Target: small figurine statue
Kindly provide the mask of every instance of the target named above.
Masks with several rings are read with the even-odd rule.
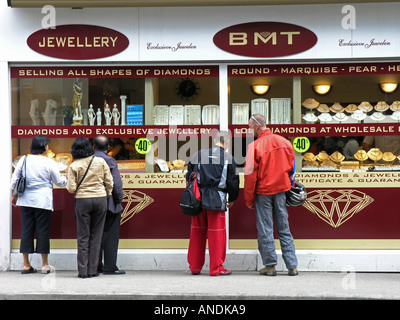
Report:
[[[105,124],[107,125],[111,125],[111,120],[112,118],[111,111],[108,104],[106,104],[106,106],[104,110]]]
[[[29,114],[30,114],[32,121],[32,125],[40,125],[39,113],[38,109],[39,105],[39,103],[38,99],[33,99],[35,100],[31,100],[31,105]]]
[[[93,108],[93,106],[91,103],[88,110],[88,115],[89,123],[90,125],[94,125],[95,120],[96,116],[95,112]]]
[[[114,123],[114,125],[119,125],[120,115],[120,113],[119,112],[116,104],[115,103],[112,111],[112,115]]]
[[[73,84],[73,98],[72,103],[73,101],[74,115],[73,120],[75,125],[81,125],[82,123],[82,119],[81,104],[83,91],[82,88],[82,82],[78,79],[80,78],[76,78]]]
[[[57,106],[57,102],[51,99],[48,99],[46,102],[46,107],[45,112],[42,113],[45,123],[45,125],[56,125],[56,120]]]
[[[97,115],[97,125],[101,125],[102,119],[102,114],[100,108],[98,108]]]

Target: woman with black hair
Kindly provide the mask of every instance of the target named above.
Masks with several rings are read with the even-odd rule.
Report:
[[[46,156],[50,141],[46,136],[38,135],[33,138],[30,149],[31,154],[23,156],[18,163],[12,177],[11,184],[11,189],[15,188],[18,179],[23,173],[26,177],[26,187],[24,193],[18,197],[12,195],[12,206],[20,206],[21,214],[21,234],[20,251],[23,255],[24,263],[21,273],[24,274],[38,272],[31,265],[29,259],[29,253],[40,253],[42,258],[42,273],[46,274],[50,272],[50,268],[48,264],[48,256],[50,249],[50,235],[51,213],[53,210],[53,184],[63,188],[67,182],[65,177],[61,176],[56,162]],[[34,250],[34,237],[35,231],[37,240],[36,245],[36,250]],[[26,170],[22,168],[25,161]]]
[[[75,213],[77,224],[77,230],[78,252],[77,258],[78,266],[78,277],[83,278],[98,276],[97,270],[101,245],[102,234],[107,210],[107,197],[111,195],[113,188],[113,179],[109,168],[106,162],[102,158],[93,156],[94,150],[88,139],[82,137],[76,139],[72,146],[72,154],[74,161],[69,167],[68,174],[67,190],[71,193],[75,193]]]

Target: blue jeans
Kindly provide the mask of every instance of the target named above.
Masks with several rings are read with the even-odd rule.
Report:
[[[290,230],[288,220],[288,213],[286,207],[286,196],[284,192],[272,195],[256,195],[256,212],[258,236],[258,248],[265,266],[277,265],[277,256],[275,247],[273,220],[275,223],[281,246],[282,254],[286,267],[292,269],[297,267],[297,258],[295,253],[295,249],[292,236]]]

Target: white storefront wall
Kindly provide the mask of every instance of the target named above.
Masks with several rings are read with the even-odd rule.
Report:
[[[27,44],[27,39],[32,33],[41,29],[45,17],[40,8],[9,8],[4,0],[0,6],[0,91],[3,107],[0,119],[0,132],[3,139],[3,149],[0,192],[0,205],[2,209],[0,216],[0,270],[19,269],[23,263],[19,252],[11,252],[11,211],[9,183],[11,175],[11,111],[9,66],[14,65],[62,65],[66,63],[74,65],[120,64],[131,65],[196,64],[215,63],[220,66],[220,102],[222,113],[227,107],[228,98],[227,85],[227,64],[288,62],[355,61],[394,61],[400,57],[399,19],[400,3],[379,3],[359,4],[349,7],[341,4],[329,5],[304,5],[278,6],[147,8],[117,8],[55,9],[56,25],[73,24],[88,24],[110,28],[122,33],[129,39],[129,46],[119,54],[97,60],[65,60],[49,57],[31,50]],[[265,21],[291,23],[308,29],[318,36],[317,44],[310,49],[296,55],[271,58],[252,58],[229,53],[218,48],[213,41],[213,36],[222,29],[236,24]],[[340,250],[307,251],[298,250],[300,270],[326,270],[339,271],[351,266],[351,270],[370,271],[399,271],[399,250],[356,251]],[[124,269],[187,269],[186,250],[120,250],[119,265]],[[260,267],[258,252],[254,250],[228,250],[227,264],[234,269],[254,270]],[[72,250],[52,250],[49,262],[59,269],[76,269],[76,252]],[[227,128],[227,119],[221,122],[221,128]],[[281,259],[279,269],[284,267]],[[351,22],[354,28],[347,28]]]

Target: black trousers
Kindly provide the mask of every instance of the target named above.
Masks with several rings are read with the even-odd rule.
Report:
[[[118,267],[116,266],[118,249],[120,234],[120,230],[121,212],[117,213],[113,213],[108,211],[106,216],[102,238],[101,249],[99,259],[99,264],[98,268],[99,272],[105,271],[106,272],[112,272],[118,270]],[[104,252],[104,266],[102,261],[103,257]]]
[[[77,225],[77,232],[78,250],[77,259],[79,275],[88,275],[97,273],[97,270],[101,245],[102,234],[107,210],[107,197],[98,197],[96,198],[75,198],[75,210]]]
[[[50,240],[51,210],[47,210],[38,208],[26,207],[20,206],[21,214],[21,234],[20,253],[33,253],[48,254],[50,251]],[[36,232],[36,251],[34,248],[34,238]]]

